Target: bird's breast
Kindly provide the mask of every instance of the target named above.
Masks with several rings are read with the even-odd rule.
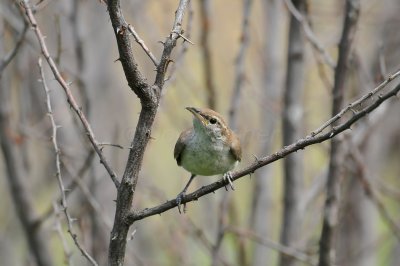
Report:
[[[237,162],[232,155],[230,151],[230,146],[226,144],[223,140],[212,140],[208,138],[201,138],[193,136],[187,143],[181,155],[181,166],[191,173],[198,175],[210,176],[211,175],[223,174],[231,170],[236,166]]]

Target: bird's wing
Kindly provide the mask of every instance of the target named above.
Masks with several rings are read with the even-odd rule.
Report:
[[[174,157],[176,160],[178,165],[180,166],[181,164],[181,155],[186,146],[184,140],[188,138],[191,133],[191,129],[187,129],[181,133],[175,145],[174,152]]]
[[[230,146],[230,152],[234,158],[238,161],[241,161],[242,153],[240,142],[237,136],[233,133],[232,134],[232,142]]]

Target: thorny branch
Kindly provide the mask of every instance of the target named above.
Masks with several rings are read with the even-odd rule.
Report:
[[[50,98],[50,91],[48,88],[45,78],[42,65],[42,61],[40,58],[38,62],[40,72],[41,80],[46,97],[46,105],[48,114],[51,124],[52,129],[52,133],[51,138],[55,153],[56,176],[61,196],[61,210],[63,211],[67,221],[68,231],[76,246],[81,252],[83,256],[87,258],[91,264],[96,266],[98,265],[96,262],[84,248],[78,239],[76,234],[74,233],[72,224],[74,220],[69,213],[65,193],[65,189],[62,178],[61,173],[60,150],[58,146],[57,137],[57,131],[58,127],[55,122],[52,109]]]
[[[38,25],[31,9],[29,0],[24,0],[24,6],[28,20],[34,31],[36,35],[41,48],[42,53],[50,67],[52,71],[54,76],[63,89],[67,97],[67,100],[71,107],[76,113],[81,121],[83,126],[90,141],[94,149],[98,155],[101,163],[102,163],[109,174],[116,187],[119,187],[119,182],[115,173],[112,169],[110,165],[103,154],[101,148],[100,148],[90,125],[86,117],[77,103],[73,95],[69,86],[60,73],[54,61],[50,55],[42,33]]]
[[[330,144],[330,156],[326,188],[326,195],[325,204],[323,212],[323,221],[322,230],[319,242],[319,266],[331,266],[335,261],[336,254],[335,239],[338,223],[339,215],[340,187],[340,182],[342,174],[342,158],[343,142],[338,138],[334,138]],[[332,92],[332,115],[337,114],[343,107],[345,92],[345,87],[348,68],[349,56],[351,52],[351,46],[355,37],[357,21],[359,16],[360,8],[359,0],[346,0],[345,14],[342,33],[338,51],[338,58],[334,76],[334,84]],[[333,128],[340,123],[339,119],[332,124]]]
[[[400,69],[398,70],[392,74],[378,86],[367,94],[360,98],[358,100],[351,103],[345,108],[343,109],[337,114],[311,133],[312,137],[313,136],[320,134],[323,130],[337,121],[346,113],[350,111],[356,112],[355,109],[362,105],[365,101],[373,97],[374,96],[384,88],[385,88],[387,84],[400,75]]]
[[[59,236],[63,247],[65,259],[67,262],[69,266],[71,266],[73,265],[72,260],[72,253],[69,247],[67,240],[64,235],[63,229],[61,223],[61,218],[60,211],[56,202],[53,202],[53,211],[55,215],[55,222],[54,229],[57,233]]]
[[[385,101],[399,93],[400,89],[400,83],[398,85],[386,93],[378,95],[374,101],[365,107],[358,111],[353,112],[354,115],[345,121],[323,134],[316,135],[312,133],[305,137],[287,146],[275,153],[258,159],[251,165],[240,171],[232,173],[233,181],[247,175],[254,173],[258,169],[282,158],[294,152],[305,149],[307,147],[314,144],[323,142],[332,138],[344,131],[350,129],[353,124],[374,110]],[[143,219],[147,217],[162,213],[177,206],[175,198],[152,208],[146,208],[140,211],[132,211],[127,218],[127,222],[131,224],[135,221]],[[194,201],[205,195],[213,192],[227,185],[222,179],[209,185],[203,187],[185,196],[181,203],[186,203]],[[378,88],[382,89],[397,77],[399,75],[390,75],[389,78],[382,82],[377,88],[350,104],[353,106],[363,104],[366,99],[370,99],[376,93],[372,93]],[[345,113],[344,110],[348,108],[346,107],[339,113]],[[396,72],[397,74],[400,70]]]
[[[120,57],[119,60],[121,63],[129,86],[140,99],[142,108],[140,113],[124,173],[118,190],[114,223],[110,237],[109,254],[108,252],[109,265],[123,265],[125,256],[127,235],[131,224],[126,223],[126,218],[130,211],[132,204],[146,147],[151,136],[151,130],[157,111],[163,87],[168,66],[171,61],[170,57],[173,49],[179,37],[183,37],[182,23],[185,10],[188,4],[189,0],[180,0],[178,7],[175,13],[175,18],[171,32],[163,44],[164,48],[159,62],[157,66],[157,71],[154,84],[150,85],[139,70],[132,49],[129,36],[129,26],[123,17],[120,0],[108,0],[108,7],[109,14],[116,38]]]

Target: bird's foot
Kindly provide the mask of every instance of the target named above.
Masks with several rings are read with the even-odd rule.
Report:
[[[186,195],[186,193],[187,192],[183,191],[177,195],[176,200],[177,205],[179,213],[182,214],[181,209],[181,204],[183,200]],[[183,213],[186,213],[186,203],[183,203]]]
[[[228,172],[223,175],[223,179],[224,181],[228,181],[230,186],[232,190],[236,190],[235,189],[233,185],[232,174],[231,172]],[[225,188],[227,191],[226,185]]]

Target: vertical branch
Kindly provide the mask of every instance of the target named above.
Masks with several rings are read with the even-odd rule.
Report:
[[[68,232],[73,240],[76,246],[81,252],[83,256],[87,258],[90,263],[95,266],[99,265],[96,262],[83,247],[79,241],[76,234],[74,233],[72,224],[74,220],[70,215],[68,211],[67,200],[66,201],[65,189],[62,178],[61,171],[60,150],[58,146],[57,135],[57,131],[58,127],[55,122],[53,114],[52,107],[50,100],[50,91],[47,86],[42,66],[42,61],[43,60],[39,59],[38,64],[40,72],[41,80],[46,97],[46,104],[47,110],[51,125],[52,131],[51,138],[55,153],[55,161],[57,182],[59,187],[61,198],[61,207],[67,220]]]
[[[0,80],[2,76],[2,74],[4,70],[16,55],[20,48],[24,42],[25,38],[28,28],[28,24],[25,22],[23,30],[20,34],[20,35],[16,43],[11,51],[5,56],[0,61]]]
[[[29,247],[37,264],[43,266],[49,266],[54,265],[50,250],[48,244],[48,237],[43,231],[38,222],[38,215],[33,204],[34,201],[30,192],[27,186],[27,178],[23,172],[21,162],[18,158],[17,146],[11,136],[10,113],[9,104],[10,100],[7,94],[7,92],[2,79],[0,79],[0,147],[3,154],[6,176],[8,179],[9,188],[17,215],[20,220],[28,242]]]
[[[304,38],[301,28],[301,23],[291,14],[290,18],[289,39],[286,84],[284,92],[283,121],[282,127],[283,137],[283,146],[288,145],[300,137],[302,133],[302,120],[303,110],[302,106],[303,100],[304,74],[305,65],[304,54]],[[284,191],[283,195],[284,199],[283,222],[280,239],[282,244],[292,247],[296,245],[296,241],[301,230],[301,215],[299,212],[299,205],[303,183],[303,163],[301,154],[295,153],[284,158]],[[280,259],[280,265],[295,265],[296,261],[291,257],[281,254]],[[305,12],[306,4],[304,0],[297,0],[292,3],[300,12]]]
[[[229,124],[233,130],[237,130],[237,112],[235,111],[239,108],[240,93],[243,87],[245,76],[245,57],[248,50],[249,43],[250,39],[249,26],[250,13],[253,0],[243,0],[243,14],[241,31],[240,46],[238,54],[236,61],[235,70],[235,83],[230,107],[229,116]],[[212,265],[218,265],[219,256],[218,254],[220,249],[227,225],[226,223],[227,219],[227,213],[229,209],[230,193],[225,193],[222,198],[219,207],[219,213],[217,235],[216,243],[212,250]]]
[[[48,243],[48,237],[41,227],[39,221],[37,212],[34,205],[34,201],[30,192],[27,186],[27,180],[22,165],[17,147],[18,147],[12,137],[10,117],[10,103],[11,101],[9,93],[12,89],[8,86],[4,86],[4,80],[2,77],[2,73],[15,57],[22,46],[24,42],[28,27],[28,24],[25,22],[24,28],[20,34],[16,43],[13,48],[5,57],[0,60],[0,149],[3,154],[5,170],[10,192],[16,213],[20,221],[26,236],[29,248],[37,264],[43,266],[49,266],[53,265],[53,260]]]
[[[170,83],[175,80],[175,79],[177,75],[173,75],[176,73],[177,69],[182,68],[182,67],[185,63],[184,61],[185,55],[188,50],[188,46],[192,44],[185,40],[182,44],[181,48],[178,52],[174,61],[169,71],[169,75],[167,79],[168,83]],[[188,2],[188,16],[186,29],[185,34],[186,39],[190,40],[191,39],[193,20],[194,22],[194,13],[193,9],[192,2]]]
[[[35,33],[39,43],[42,53],[51,69],[55,78],[63,89],[67,97],[68,102],[79,118],[94,149],[99,157],[101,162],[107,171],[115,186],[115,187],[119,187],[119,182],[115,173],[109,164],[98,144],[90,124],[86,117],[77,103],[75,99],[69,86],[62,76],[49,52],[42,33],[40,28],[38,25],[30,5],[31,5],[30,0],[24,0],[23,4],[24,6],[27,18]]]
[[[72,258],[72,253],[70,249],[69,245],[66,238],[65,238],[63,230],[61,223],[61,219],[60,210],[59,210],[56,202],[54,202],[53,205],[53,212],[55,215],[55,230],[59,236],[60,239],[63,247],[65,259],[67,262],[69,266],[71,266],[73,265]]]
[[[261,100],[259,104],[264,107],[260,108],[262,120],[259,122],[264,125],[262,134],[267,137],[262,142],[259,152],[264,153],[270,153],[278,118],[278,108],[282,87],[282,81],[283,73],[281,49],[284,35],[283,10],[281,0],[265,0],[263,3],[264,17],[264,34],[266,38],[264,45],[264,55],[261,84],[263,84]],[[252,197],[252,212],[249,220],[251,228],[260,236],[271,236],[274,229],[272,219],[268,219],[273,215],[272,205],[273,181],[271,174],[271,167],[265,167],[255,172],[256,177],[254,181]],[[254,249],[252,265],[261,265],[266,261],[270,260],[273,253],[266,247],[256,241]]]
[[[74,47],[75,57],[77,64],[77,69],[76,73],[77,77],[77,86],[79,90],[82,97],[83,103],[83,108],[88,117],[90,117],[90,103],[86,83],[84,82],[83,75],[85,71],[85,59],[84,46],[81,34],[80,33],[79,17],[79,13],[81,1],[77,0],[72,0],[72,11],[69,18],[72,28],[72,32],[74,43]]]
[[[127,222],[127,217],[130,212],[135,191],[146,147],[151,136],[151,131],[161,96],[161,92],[165,82],[165,78],[168,66],[171,61],[170,56],[173,49],[176,45],[177,39],[183,34],[182,24],[184,13],[189,0],[180,0],[178,7],[175,13],[175,18],[171,32],[163,44],[164,48],[158,65],[154,84],[150,86],[138,68],[132,49],[130,41],[129,26],[123,17],[120,0],[108,0],[108,7],[109,14],[116,38],[121,62],[128,84],[135,93],[140,99],[142,108],[139,117],[124,173],[118,190],[115,215],[113,228],[110,237],[110,241],[108,257],[109,265],[114,266],[119,266],[124,264],[127,236],[131,223]]]
[[[240,94],[244,82],[246,78],[245,73],[245,57],[250,41],[249,23],[251,7],[253,0],[244,0],[243,7],[243,18],[241,27],[240,46],[238,54],[236,58],[235,67],[235,73],[233,93],[232,93],[230,106],[229,113],[230,126],[235,130],[237,127],[236,111],[239,106]]]
[[[208,107],[214,110],[216,109],[217,98],[214,77],[210,40],[211,18],[211,0],[201,0],[200,16],[202,28],[201,33],[201,46],[203,57],[203,69],[206,83],[207,99],[207,103]]]
[[[335,260],[334,241],[334,237],[336,232],[338,215],[340,191],[340,180],[341,172],[340,168],[342,159],[341,156],[341,142],[339,138],[334,138],[331,143],[330,160],[328,173],[327,190],[327,197],[325,202],[325,206],[323,218],[323,226],[320,240],[319,259],[319,266],[329,266],[333,264]],[[343,105],[344,91],[345,82],[347,71],[347,64],[351,46],[356,30],[356,25],[358,18],[360,6],[359,0],[347,0],[344,21],[343,30],[339,46],[339,55],[337,65],[335,71],[335,77],[333,91],[332,115],[339,113]]]

